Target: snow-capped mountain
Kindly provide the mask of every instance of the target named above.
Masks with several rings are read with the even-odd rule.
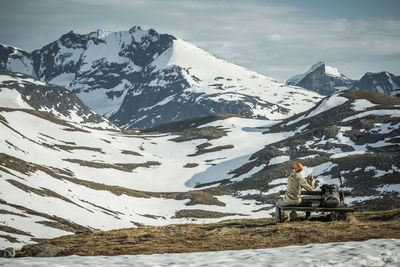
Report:
[[[294,162],[302,162],[305,167],[303,175],[311,172],[323,183],[340,183],[338,177],[340,172],[345,188],[354,194],[345,200],[358,209],[391,208],[400,202],[399,172],[400,100],[393,96],[361,90],[344,91],[323,100],[310,110],[280,122],[242,118],[235,115],[217,115],[167,123],[145,131],[125,131],[97,129],[52,119],[47,112],[34,109],[27,99],[16,90],[5,87],[0,90],[0,241],[0,247],[18,246],[33,242],[37,238],[49,238],[86,229],[100,229],[104,230],[145,225],[162,225],[174,223],[203,222],[235,218],[263,218],[272,216],[279,191],[285,189],[286,178]]]
[[[386,72],[374,73],[368,72],[352,87],[355,89],[360,89],[367,90],[384,93],[388,94],[397,95],[397,92],[400,88],[400,76],[396,76],[391,73],[384,71]]]
[[[10,107],[19,108],[36,109],[40,111],[46,111],[51,113],[59,119],[73,123],[77,125],[84,125],[90,127],[95,127],[107,129],[117,129],[117,127],[113,125],[107,120],[100,116],[83,104],[81,100],[75,96],[75,94],[66,89],[59,86],[51,85],[45,83],[37,80],[30,76],[20,73],[16,73],[3,70],[0,70],[0,88],[3,92],[1,101],[4,102],[3,107],[9,102]],[[15,95],[20,95],[17,101],[13,101]],[[19,102],[23,106],[18,106]],[[7,94],[9,97],[5,98]]]
[[[143,30],[139,27],[133,27],[129,31],[111,32],[102,30],[82,35],[71,31],[57,40],[30,54],[19,49],[0,45],[0,67],[13,71],[18,71],[32,75],[46,82],[63,86],[72,91],[87,105],[98,113],[108,118],[119,127],[126,129],[139,127],[143,128],[170,121],[203,115],[221,113],[233,113],[250,118],[281,119],[303,111],[309,108],[321,99],[321,95],[296,87],[288,86],[273,79],[217,58],[192,44],[167,34],[160,34],[153,30]]]
[[[347,77],[339,72],[337,68],[325,65],[323,62],[319,62],[314,65],[306,72],[302,74],[296,75],[286,81],[286,84],[299,86],[304,88],[310,90],[317,92],[323,95],[331,95],[339,91],[351,88],[355,81]]]

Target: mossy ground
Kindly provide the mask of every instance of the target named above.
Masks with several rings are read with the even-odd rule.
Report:
[[[253,249],[268,248],[315,243],[358,241],[381,238],[400,238],[400,209],[387,211],[355,213],[349,217],[347,221],[333,222],[325,222],[323,216],[313,217],[311,221],[304,221],[300,220],[274,225],[272,219],[229,220],[210,224],[192,224],[161,226],[147,226],[136,228],[115,230],[104,232],[85,233],[65,236],[49,240],[42,240],[39,244],[50,244],[65,248],[59,255],[83,255],[88,256],[103,255],[143,254],[166,253],[178,253],[211,251]],[[16,256],[33,256],[35,252],[34,245],[27,245]]]

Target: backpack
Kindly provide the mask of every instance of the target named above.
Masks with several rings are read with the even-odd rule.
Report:
[[[339,189],[338,185],[334,184],[325,184],[321,186],[322,191],[321,202],[321,206],[324,207],[331,208],[335,208],[340,206],[340,202]]]

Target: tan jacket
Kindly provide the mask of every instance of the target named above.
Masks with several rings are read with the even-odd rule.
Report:
[[[312,191],[313,187],[309,185],[305,179],[304,179],[300,173],[297,173],[293,171],[288,177],[286,193],[283,199],[286,203],[297,205],[301,202],[301,188],[305,188],[308,191]]]

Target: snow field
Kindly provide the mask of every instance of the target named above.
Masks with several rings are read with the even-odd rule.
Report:
[[[50,258],[24,258],[10,259],[0,258],[0,266],[7,266],[11,264],[14,266],[41,266],[45,265],[58,266],[153,266],[254,266],[289,267],[293,266],[306,267],[312,266],[317,267],[334,266],[341,267],[354,266],[352,267],[377,266],[395,267],[400,265],[400,239],[376,239],[359,242],[348,242],[317,244],[312,244],[304,246],[294,246],[266,249],[187,253],[181,254],[171,254],[135,255],[85,257],[79,256],[74,256]]]

